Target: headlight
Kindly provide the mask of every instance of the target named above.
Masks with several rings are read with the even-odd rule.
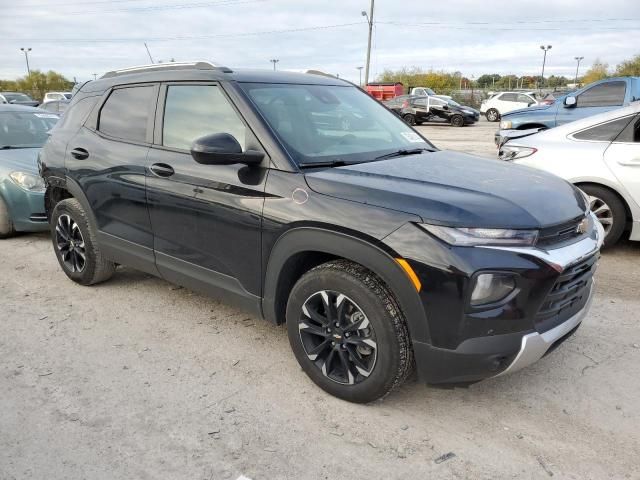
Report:
[[[537,230],[496,229],[478,228],[458,228],[424,224],[419,225],[432,234],[450,245],[461,246],[487,246],[491,245],[498,246],[531,246],[535,244],[538,234]]]
[[[503,129],[511,129],[512,127],[512,121],[508,120],[504,120],[500,122],[500,128]]]
[[[503,145],[500,149],[498,155],[499,158],[506,161],[509,161],[530,156],[535,153],[538,149],[531,147],[527,147],[512,145]]]
[[[481,273],[475,277],[475,281],[471,295],[470,302],[471,306],[477,306],[494,303],[504,299],[516,288],[514,277],[510,274],[496,273]]]
[[[45,185],[41,177],[28,173],[18,171],[10,173],[9,177],[15,184],[21,188],[26,191],[33,192],[45,192]]]

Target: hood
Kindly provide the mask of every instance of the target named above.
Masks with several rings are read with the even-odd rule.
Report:
[[[0,172],[4,172],[21,171],[27,173],[31,173],[38,174],[38,170],[37,159],[40,148],[23,148],[17,149],[0,150]]]
[[[424,222],[448,226],[498,228],[541,228],[565,222],[584,214],[586,207],[581,196],[573,186],[560,178],[539,170],[507,162],[448,151],[439,151],[374,162],[321,170],[305,174],[308,185],[315,192],[356,202],[397,210],[419,216]]]
[[[525,108],[512,111],[505,114],[501,116],[503,119],[521,114],[529,114],[532,112],[540,111],[544,111],[552,108],[555,104],[549,105],[537,105]]]

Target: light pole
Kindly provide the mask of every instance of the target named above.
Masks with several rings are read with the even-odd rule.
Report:
[[[24,53],[26,61],[28,76],[30,76],[30,69],[29,65],[28,52],[29,52],[33,49],[29,47],[27,48],[25,48],[21,47],[20,50]]]
[[[370,56],[371,52],[372,32],[374,16],[374,0],[371,0],[370,7],[370,12],[368,15],[366,11],[362,11],[361,14],[367,19],[368,27],[368,40],[366,61],[365,76],[365,86],[368,85],[370,68]]]
[[[279,59],[271,59],[270,62],[273,63],[273,70],[276,71],[276,65],[279,61]]]
[[[574,85],[577,86],[578,71],[581,60],[585,59],[584,58],[583,56],[575,57],[574,58],[577,62],[576,72],[575,74]]]
[[[543,63],[542,67],[541,82],[540,88],[544,87],[544,70],[545,68],[547,51],[551,49],[553,45],[549,45],[547,46],[541,45],[540,47],[544,52]]]
[[[361,66],[355,68],[359,71],[359,86],[362,87],[362,71],[363,67]]]
[[[93,73],[94,79],[95,81],[97,78],[97,73]]]

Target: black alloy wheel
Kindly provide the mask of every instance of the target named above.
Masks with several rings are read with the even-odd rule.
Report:
[[[454,115],[451,119],[451,125],[457,127],[463,127],[465,123],[464,120],[464,118],[460,115]]]
[[[402,116],[404,117],[403,118],[408,125],[415,126],[416,124],[416,119],[414,115],[412,114],[406,114]]]
[[[80,273],[85,269],[86,263],[86,251],[85,242],[79,227],[77,223],[67,214],[59,215],[55,228],[55,241],[62,261],[67,269],[73,273]]]
[[[354,301],[342,294],[327,289],[312,294],[303,305],[298,325],[301,342],[307,356],[322,373],[326,377],[337,383],[351,385],[358,383],[369,377],[375,365],[377,356],[377,343],[373,327],[362,310]]]

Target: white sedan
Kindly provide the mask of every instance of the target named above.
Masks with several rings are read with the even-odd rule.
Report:
[[[498,158],[544,170],[564,178],[579,187],[589,196],[592,210],[605,228],[605,246],[610,246],[617,242],[626,231],[630,231],[630,240],[640,241],[640,102],[634,102],[630,106],[589,117],[554,128],[536,133],[529,131],[517,132],[499,148]]]
[[[534,92],[503,92],[492,95],[489,99],[485,100],[481,103],[480,112],[485,115],[488,121],[495,122],[499,120],[501,116],[512,111],[525,108],[539,103]]]

